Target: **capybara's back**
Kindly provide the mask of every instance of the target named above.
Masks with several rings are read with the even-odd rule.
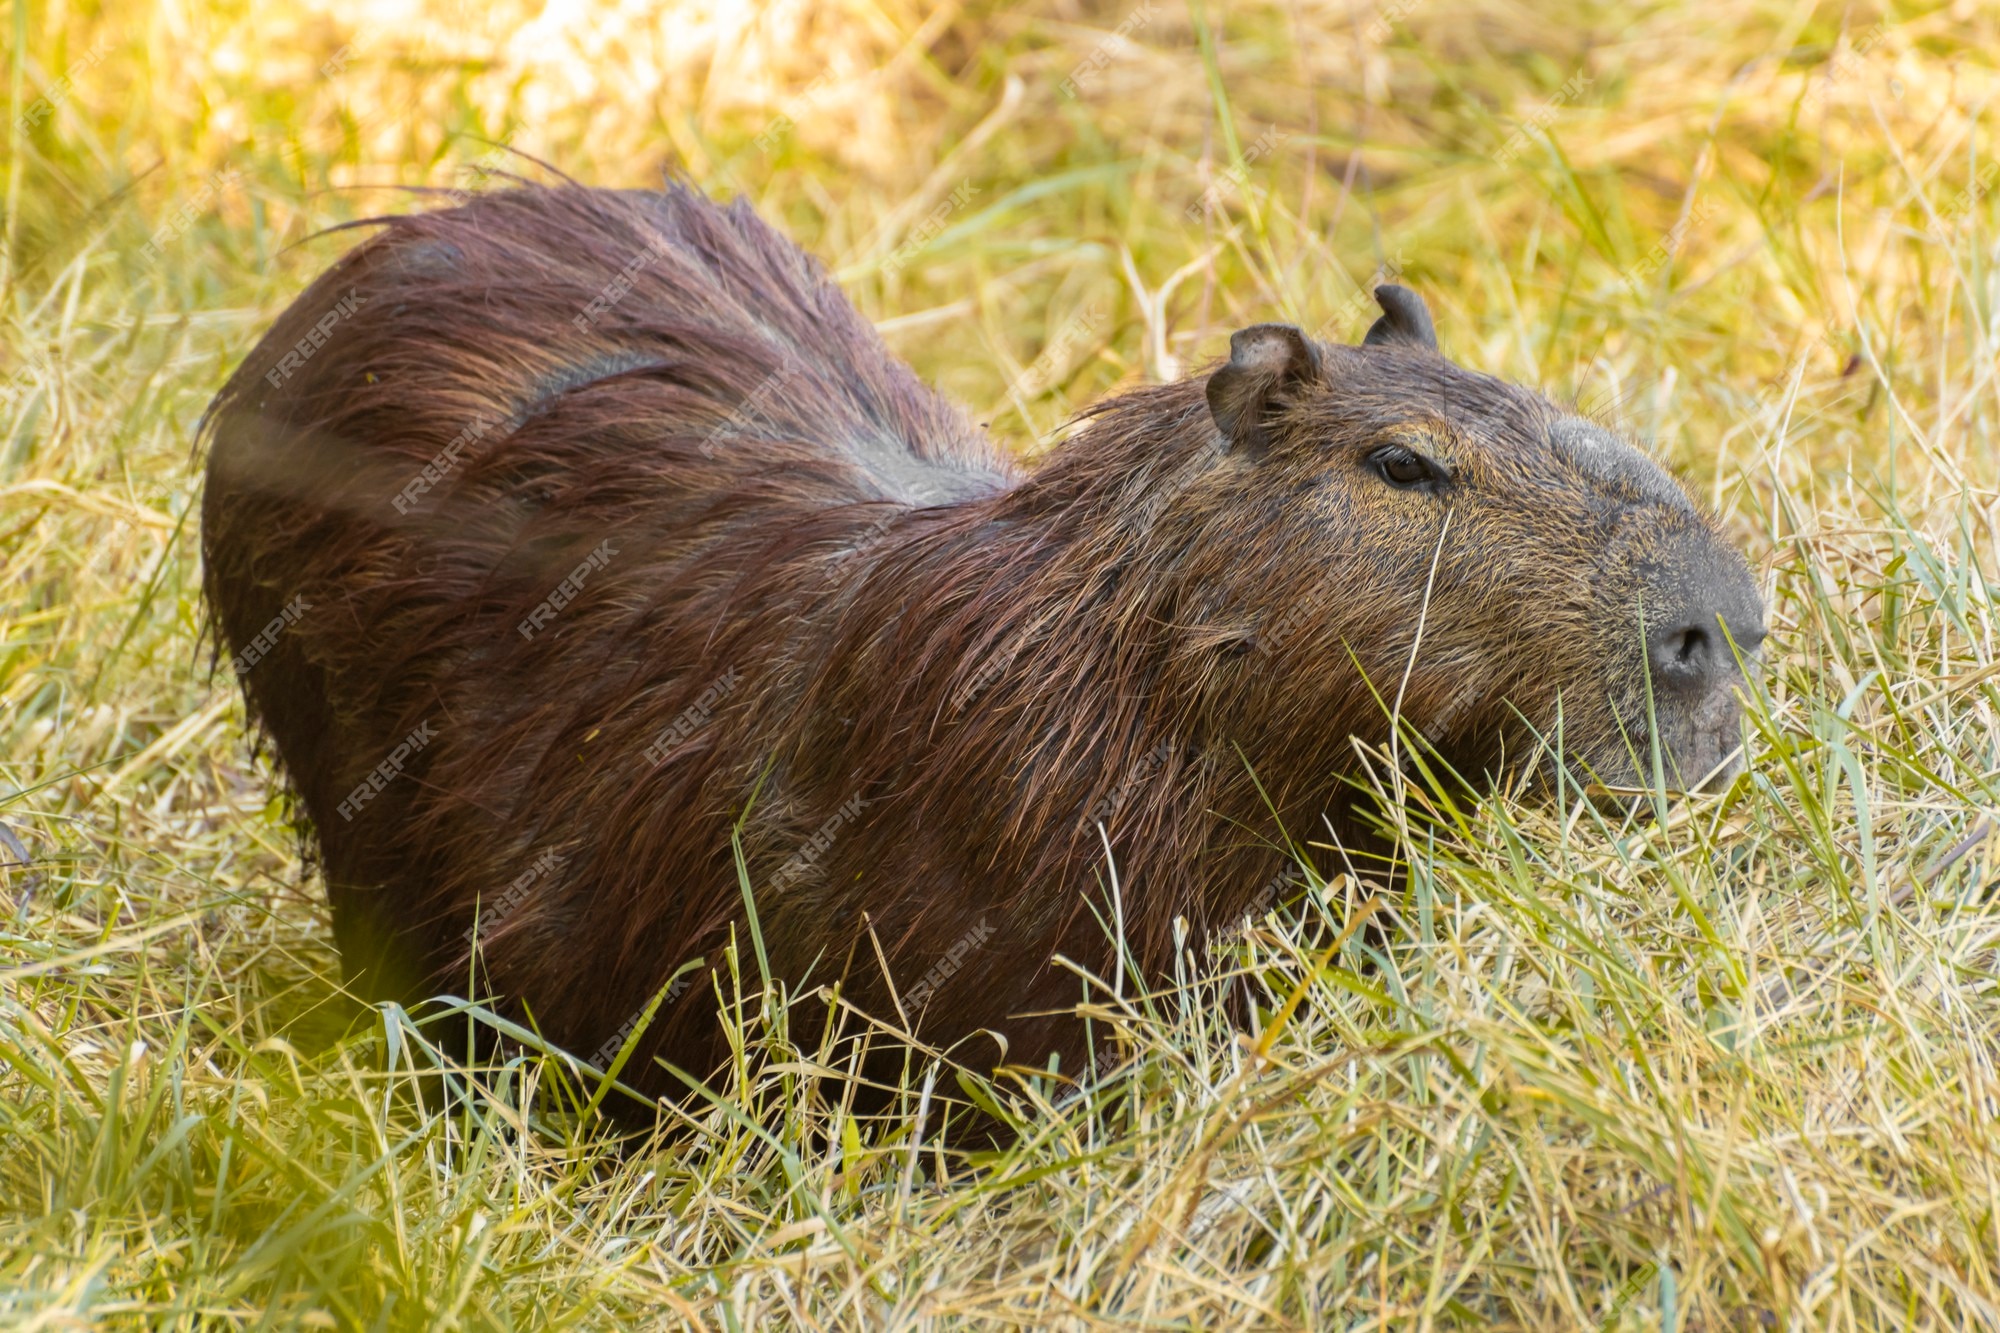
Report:
[[[253,710],[275,745],[317,838],[342,953],[362,993],[399,998],[447,982],[477,901],[485,954],[545,957],[584,995],[646,942],[647,915],[696,928],[714,901],[607,904],[604,894],[554,892],[598,863],[685,873],[661,848],[604,846],[601,821],[640,792],[662,797],[657,841],[708,840],[742,811],[740,774],[697,771],[691,755],[710,752],[754,675],[762,712],[798,696],[811,663],[737,662],[723,649],[746,616],[778,624],[810,611],[817,589],[786,570],[840,557],[919,507],[996,490],[1009,476],[1005,460],[890,354],[821,269],[741,204],[727,210],[679,187],[659,193],[561,189],[496,192],[460,209],[396,218],[319,280],[285,315],[214,403],[203,519],[207,593]],[[683,716],[701,716],[664,770],[651,744]]]
[[[740,204],[724,209],[683,187],[642,194],[568,187],[508,189],[444,211],[387,220],[285,313],[212,405],[203,535],[206,586],[225,648],[298,796],[325,877],[346,969],[363,994],[403,999],[475,987],[582,1057],[608,1058],[663,991],[627,1076],[648,1090],[678,1091],[658,1059],[706,1077],[730,1054],[716,1011],[728,948],[794,989],[836,982],[843,1006],[975,1062],[997,1060],[1078,1069],[1080,976],[1169,975],[1183,925],[1199,938],[1271,903],[1307,838],[1365,848],[1370,824],[1352,789],[1356,748],[1403,735],[1467,778],[1578,763],[1614,781],[1664,769],[1692,786],[1734,763],[1739,655],[1763,637],[1761,606],[1747,569],[1672,478],[1602,427],[1442,358],[1423,302],[1392,286],[1362,346],[1327,345],[1279,324],[1243,329],[1213,373],[1111,399],[1030,475],[1019,472],[896,360],[817,267]]]

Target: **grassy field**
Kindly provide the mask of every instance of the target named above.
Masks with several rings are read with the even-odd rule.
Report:
[[[2000,167],[1992,125],[2000,15],[1979,3],[1892,11],[1758,0],[1686,6],[1400,0],[1369,4],[794,4],[688,7],[349,2],[13,3],[0,183],[0,1325],[455,1326],[1897,1328],[2000,1327],[2000,907],[1990,900],[2000,793],[2000,526]],[[404,188],[495,189],[491,167],[538,171],[503,145],[592,184],[647,185],[678,169],[717,195],[743,194],[821,256],[903,355],[1027,455],[1103,391],[1198,368],[1240,324],[1276,317],[1358,339],[1371,275],[1392,270],[1426,294],[1454,359],[1582,401],[1688,474],[1753,556],[1775,632],[1748,720],[1749,771],[1729,790],[1620,823],[1583,809],[1431,804],[1413,826],[1407,936],[1324,950],[1367,886],[1321,883],[1165,993],[1104,1003],[1123,1060],[1098,1092],[1058,1108],[1048,1085],[1004,1087],[1025,1129],[1017,1147],[964,1159],[829,1111],[823,1076],[767,1007],[736,1086],[626,1144],[574,1111],[569,1067],[541,1055],[475,1073],[470,1101],[427,1116],[398,1087],[437,1056],[401,1016],[345,1002],[319,886],[303,872],[226,666],[211,676],[199,631],[194,425],[204,404],[272,316],[355,236],[326,226],[425,203]],[[1248,973],[1272,999],[1252,1034],[1231,1031],[1215,1003],[1224,972]]]

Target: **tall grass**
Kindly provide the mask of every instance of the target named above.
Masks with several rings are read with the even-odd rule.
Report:
[[[1495,1326],[1673,1328],[2000,1327],[2000,910],[1990,901],[2000,758],[1995,591],[2000,184],[1990,123],[2000,16],[1971,2],[1919,13],[1732,0],[1704,7],[1408,3],[715,6],[686,14],[372,0],[278,11],[248,4],[13,3],[8,32],[0,284],[0,1294],[6,1323],[355,1326]],[[950,1157],[911,1132],[958,1080],[915,1052],[903,1120],[863,1124],[842,1112],[835,1052],[790,1050],[786,1007],[823,1001],[761,993],[748,940],[739,963],[745,1054],[736,1082],[624,1143],[585,1115],[590,1079],[532,1050],[463,1073],[467,1094],[442,1104],[405,1093],[450,1053],[405,1015],[345,1001],[317,884],[302,872],[231,682],[199,649],[192,423],[264,323],[353,235],[324,227],[426,202],[405,187],[485,188],[500,144],[594,184],[644,185],[678,169],[717,193],[743,193],[821,256],[915,366],[1029,455],[1102,391],[1199,366],[1237,325],[1280,316],[1351,339],[1365,327],[1367,276],[1389,266],[1426,293],[1454,358],[1579,400],[1692,476],[1763,571],[1775,630],[1747,723],[1750,771],[1728,791],[1639,819],[1414,791],[1402,932],[1349,932],[1371,886],[1311,881],[1217,957],[1191,949],[1177,987],[1096,997],[1105,1076],[1079,1098],[1053,1077],[974,1086],[1022,1127],[1010,1149]],[[1258,998],[1249,1032],[1222,1017],[1226,986]]]

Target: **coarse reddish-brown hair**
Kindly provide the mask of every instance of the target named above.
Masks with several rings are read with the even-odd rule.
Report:
[[[1726,636],[1761,638],[1761,610],[1743,564],[1667,475],[1598,426],[1441,357],[1423,303],[1393,287],[1364,346],[1320,344],[1277,325],[1243,331],[1215,373],[1114,397],[1027,476],[896,359],[821,270],[741,203],[720,208],[684,186],[651,193],[533,186],[384,222],[288,310],[214,401],[202,531],[208,598],[239,671],[252,713],[274,742],[320,857],[343,956],[364,993],[408,999],[464,986],[476,939],[479,982],[576,1054],[602,1053],[687,960],[707,960],[660,1008],[626,1077],[653,1091],[678,1091],[652,1057],[705,1076],[729,1058],[709,974],[732,939],[748,950],[735,832],[771,971],[794,987],[837,981],[852,1005],[977,1063],[997,1058],[1081,1065],[1080,980],[1057,955],[1109,981],[1117,936],[1143,973],[1168,971],[1179,921],[1199,940],[1265,902],[1302,840],[1363,836],[1345,787],[1356,741],[1386,743],[1392,709],[1467,775],[1521,766],[1561,715],[1565,750],[1626,772],[1652,748],[1703,771],[1734,745]]]

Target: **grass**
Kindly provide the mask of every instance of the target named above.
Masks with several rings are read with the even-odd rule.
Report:
[[[2000,1326],[2000,909],[1990,899],[2000,772],[1995,473],[2000,473],[2000,185],[1991,120],[2000,19],[1978,4],[1886,11],[1735,0],[1697,7],[1400,0],[1384,5],[920,5],[904,0],[662,14],[396,1],[300,6],[13,3],[8,31],[0,293],[0,860],[0,965],[0,1319],[11,1325],[1082,1327],[1964,1328]],[[1694,478],[1762,571],[1775,630],[1747,724],[1750,771],[1729,790],[1638,819],[1414,793],[1406,932],[1378,948],[1342,935],[1367,886],[1313,883],[1165,992],[1102,997],[1110,1078],[1060,1106],[1053,1080],[996,1087],[1025,1132],[1011,1150],[963,1159],[840,1113],[837,1073],[786,1043],[787,1000],[744,982],[739,1080],[645,1141],[622,1144],[577,1110],[589,1091],[558,1058],[464,1071],[471,1095],[440,1112],[401,1094],[441,1053],[401,1014],[346,1003],[318,886],[302,874],[226,668],[212,677],[199,644],[192,425],[235,359],[351,234],[314,238],[330,224],[419,203],[402,186],[475,187],[499,143],[595,184],[643,185],[678,167],[718,194],[743,193],[821,256],[915,365],[1029,455],[1098,394],[1200,365],[1237,325],[1275,317],[1358,337],[1369,274],[1389,266],[1426,293],[1454,358],[1591,405]],[[1247,983],[1261,999],[1255,1031],[1227,1027],[1219,989]],[[909,1112],[952,1077],[913,1058]]]

